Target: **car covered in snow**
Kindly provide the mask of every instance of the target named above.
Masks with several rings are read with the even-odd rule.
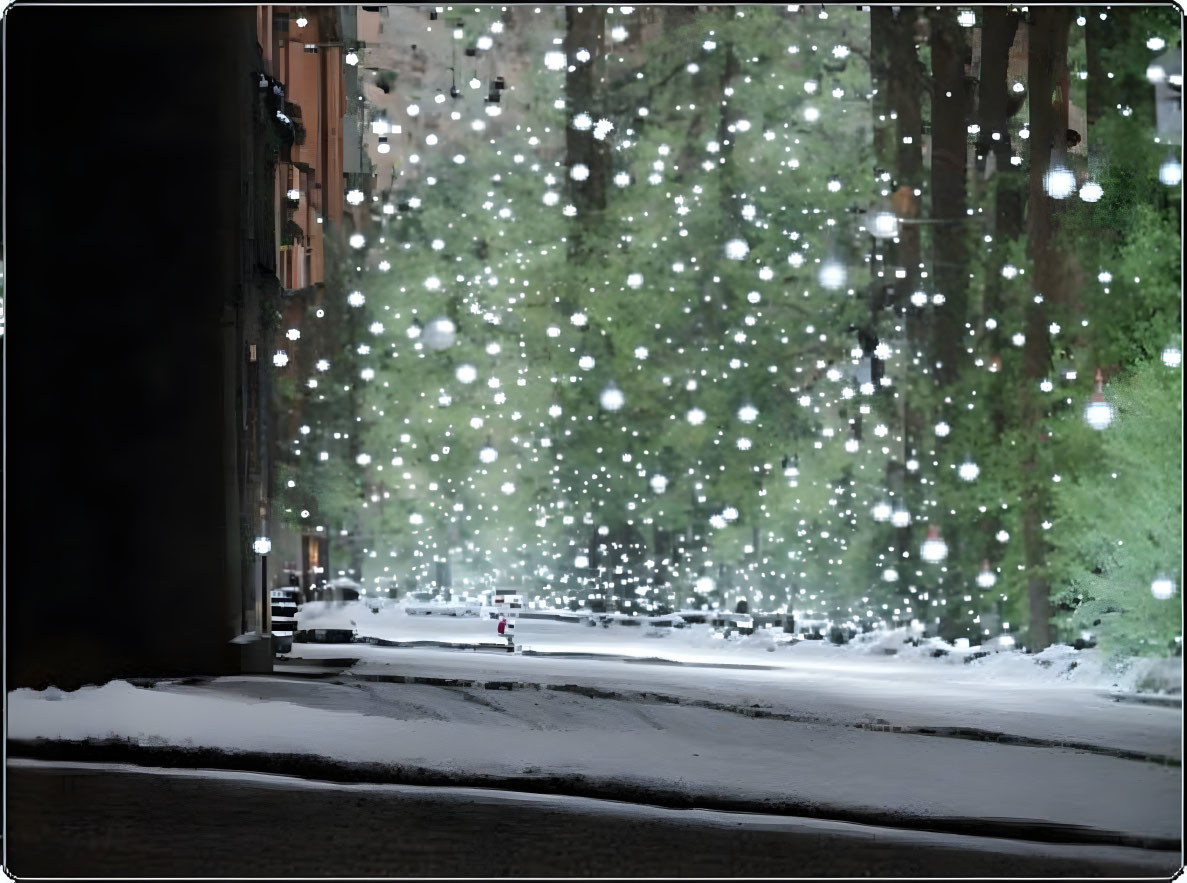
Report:
[[[689,625],[707,624],[716,632],[726,637],[736,634],[746,635],[755,633],[756,625],[754,617],[746,613],[736,613],[719,610],[681,610],[679,614]]]
[[[378,613],[381,610],[389,608],[397,603],[393,600],[385,595],[377,594],[363,594],[359,601],[374,613]]]
[[[481,602],[467,599],[447,600],[442,594],[429,591],[409,592],[398,604],[408,615],[435,615],[461,617],[468,616],[479,616],[483,610]]]
[[[464,599],[445,602],[441,605],[441,609],[437,612],[443,615],[447,615],[459,617],[472,616],[477,617],[481,615],[482,609],[482,603],[476,600]]]
[[[671,633],[673,629],[683,629],[688,625],[683,617],[675,613],[660,615],[650,615],[645,618],[647,626],[647,634],[654,636],[661,636]]]
[[[637,616],[631,614],[614,612],[616,613],[595,613],[591,615],[587,621],[591,625],[600,625],[606,628],[613,626],[618,626],[635,627],[643,624],[644,620]]]
[[[747,635],[753,634],[755,630],[755,622],[751,615],[744,613],[719,613],[711,622],[714,629],[722,632],[725,637],[729,637],[734,634]]]
[[[399,604],[408,615],[428,615],[441,612],[441,608],[444,603],[442,596],[431,591],[414,591],[404,595]]]

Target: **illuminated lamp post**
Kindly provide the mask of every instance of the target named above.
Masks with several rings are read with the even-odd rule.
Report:
[[[1105,430],[1112,422],[1114,409],[1105,399],[1103,392],[1103,376],[1101,371],[1098,367],[1095,374],[1094,383],[1095,388],[1090,401],[1084,412],[1084,419],[1094,430]]]
[[[933,563],[938,563],[946,558],[949,549],[941,536],[937,526],[929,525],[927,537],[921,548],[921,555],[926,562]]]

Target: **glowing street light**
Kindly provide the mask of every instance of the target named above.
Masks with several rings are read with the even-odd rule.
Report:
[[[1100,200],[1103,195],[1103,189],[1097,182],[1089,180],[1079,191],[1079,195],[1082,200],[1090,203],[1094,203]]]
[[[891,239],[899,235],[900,222],[896,214],[887,210],[882,210],[867,215],[864,222],[867,231],[877,239]]]
[[[931,525],[928,529],[928,535],[921,548],[921,554],[924,560],[930,563],[938,563],[946,558],[948,551],[947,545],[941,537],[938,527]]]
[[[1068,168],[1062,165],[1055,165],[1048,170],[1043,180],[1044,189],[1051,198],[1063,200],[1068,197],[1076,189],[1075,176]]]
[[[822,264],[818,276],[818,280],[822,287],[832,290],[840,289],[845,283],[847,274],[844,266],[834,260],[829,260]]]
[[[1151,582],[1151,592],[1156,599],[1163,600],[1167,600],[1173,596],[1175,589],[1175,583],[1171,578],[1164,575],[1160,575]]]
[[[1180,184],[1182,180],[1182,167],[1176,157],[1172,154],[1162,163],[1159,169],[1159,181],[1165,185],[1172,187]]]
[[[1103,376],[1099,367],[1095,374],[1094,382],[1095,388],[1090,401],[1084,412],[1084,419],[1093,429],[1103,430],[1111,424],[1113,417],[1113,407],[1105,399],[1103,392]]]

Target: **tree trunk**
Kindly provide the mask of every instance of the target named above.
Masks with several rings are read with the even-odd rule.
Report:
[[[994,162],[994,222],[993,235],[996,244],[985,276],[981,318],[998,317],[1004,305],[1004,283],[1000,272],[1005,260],[1005,245],[1023,235],[1025,179],[1010,163],[1013,150],[1009,129],[1008,103],[1009,99],[1008,66],[1010,50],[1014,42],[1021,16],[1003,7],[986,6],[983,13],[981,84],[978,151],[987,159],[992,155]],[[1002,389],[1003,377],[992,380],[988,402],[995,430],[1000,436],[1009,421],[1006,411],[1007,399]],[[1000,353],[1004,346],[1005,326],[1000,325],[984,332],[992,354]],[[996,141],[992,137],[995,132],[1000,136]]]
[[[919,215],[919,201],[913,191],[923,185],[922,141],[923,131],[921,103],[925,74],[916,49],[915,24],[920,13],[917,7],[901,7],[896,16],[891,7],[871,7],[871,28],[878,38],[873,48],[876,77],[880,94],[885,93],[885,103],[876,105],[878,115],[886,111],[887,121],[876,120],[887,128],[888,137],[876,140],[875,146],[886,152],[878,154],[879,164],[886,164],[892,176],[891,191],[908,198],[910,220]],[[911,294],[918,286],[921,249],[920,228],[917,224],[900,224],[898,242],[885,244],[889,264],[904,269],[904,277],[886,281],[883,303],[903,317],[906,333],[905,345],[912,355],[921,348],[923,325],[908,314]],[[894,503],[909,506],[911,498],[907,492],[908,476],[904,463],[914,454],[913,441],[921,433],[922,413],[909,402],[909,391],[903,390],[902,394],[902,461],[887,463],[886,484],[897,492]],[[912,528],[895,528],[894,543],[899,556],[911,546]],[[902,600],[908,603],[909,596],[904,594]],[[907,592],[904,579],[901,592]],[[902,201],[896,199],[896,211]]]
[[[610,144],[605,140],[597,140],[593,134],[593,127],[580,131],[571,124],[577,114],[586,113],[596,122],[599,117],[598,83],[604,69],[605,13],[602,7],[590,5],[580,7],[569,5],[565,9],[567,31],[564,40],[564,48],[569,65],[574,69],[566,71],[565,86],[567,123],[565,128],[566,146],[566,173],[571,201],[584,221],[580,226],[588,227],[606,207],[606,189],[610,163]],[[581,231],[575,228],[570,243],[570,254],[580,254],[583,246]],[[589,170],[588,178],[578,182],[567,175],[578,164],[584,164]],[[592,55],[586,63],[578,62],[575,57],[578,49],[584,49]]]
[[[968,253],[967,242],[969,231],[966,222],[966,174],[967,168],[966,121],[969,111],[964,84],[964,59],[966,48],[963,29],[956,23],[956,7],[947,7],[930,14],[930,36],[933,86],[931,179],[932,215],[941,225],[933,237],[933,263],[935,284],[945,299],[943,305],[933,311],[931,358],[939,385],[948,386],[955,382],[964,339],[964,326],[967,308]]]
[[[1060,163],[1066,154],[1067,100],[1052,104],[1052,91],[1066,73],[1067,32],[1071,21],[1071,8],[1041,7],[1031,9],[1034,18],[1029,37],[1028,76],[1030,91],[1031,162],[1029,172],[1029,251],[1034,268],[1035,297],[1028,297],[1025,309],[1025,333],[1020,408],[1023,442],[1021,469],[1023,477],[1022,517],[1029,618],[1028,650],[1039,652],[1051,644],[1050,587],[1046,577],[1046,545],[1041,536],[1041,525],[1049,506],[1047,481],[1037,468],[1037,451],[1044,413],[1037,386],[1050,370],[1051,358],[1047,301],[1066,299],[1062,257],[1053,242],[1057,220],[1054,202],[1047,194],[1043,185],[1053,160]]]
[[[897,16],[891,19],[892,33],[890,37],[888,83],[887,88],[890,107],[896,121],[895,155],[892,186],[910,199],[911,211],[918,216],[918,199],[912,191],[923,188],[922,146],[923,132],[921,95],[926,76],[915,46],[915,23],[920,11],[915,7],[901,7]],[[906,276],[895,284],[895,304],[899,311],[905,310],[918,281],[921,249],[920,227],[909,223],[900,228],[898,262],[906,271]]]
[[[1113,29],[1113,21],[1112,16],[1102,22],[1097,10],[1091,10],[1087,16],[1085,40],[1086,47],[1088,83],[1086,111],[1087,132],[1083,133],[1090,147],[1092,143],[1089,134],[1102,114],[1102,110],[1107,107],[1113,91],[1101,61],[1100,50],[1110,36]]]
[[[985,6],[983,10],[983,25],[981,33],[981,64],[978,109],[978,121],[980,128],[977,141],[977,152],[981,158],[977,171],[983,171],[983,163],[993,154],[996,172],[1000,173],[1010,168],[1009,160],[1012,152],[1007,109],[1010,95],[1007,77],[1010,50],[1013,44],[1020,18],[1018,13],[1001,6]],[[993,139],[995,132],[1000,138]]]

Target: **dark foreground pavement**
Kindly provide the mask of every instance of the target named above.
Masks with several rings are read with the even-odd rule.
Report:
[[[677,810],[607,801],[475,789],[333,783],[251,773],[8,760],[6,870],[17,877],[152,876],[225,876],[498,877],[502,876],[891,877],[1168,877],[1183,865],[1178,854],[1112,846],[1053,844],[897,830],[821,820],[699,810]]]

